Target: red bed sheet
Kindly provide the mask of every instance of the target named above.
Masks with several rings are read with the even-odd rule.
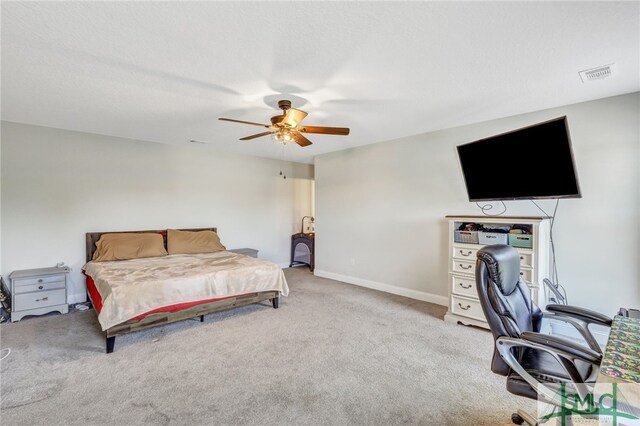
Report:
[[[222,300],[234,297],[242,296],[240,295],[235,295],[218,298],[206,299],[198,301],[185,303],[180,303],[159,308],[147,312],[130,319],[133,320],[140,320],[151,314],[163,312],[169,312],[171,313],[186,309],[198,305]],[[91,276],[86,275],[86,282],[87,290],[93,305],[97,312],[100,313],[102,309],[102,299]]]

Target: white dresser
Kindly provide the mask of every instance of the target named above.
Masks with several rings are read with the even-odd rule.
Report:
[[[68,272],[68,268],[54,268],[45,268],[13,271],[9,276],[10,281],[12,306],[11,318],[11,322],[16,322],[28,315],[40,315],[51,312],[57,311],[63,314],[68,312],[67,295],[67,288],[66,284]]]
[[[545,217],[521,217],[457,216],[447,216],[448,224],[448,270],[449,306],[448,313],[444,316],[446,321],[478,326],[488,328],[478,297],[475,278],[476,262],[476,252],[486,244],[455,241],[455,232],[464,223],[474,223],[484,225],[488,227],[523,225],[531,227],[531,248],[515,247],[520,254],[520,274],[530,289],[533,301],[540,306],[544,306],[544,299],[542,280],[550,277],[550,268],[549,219]]]

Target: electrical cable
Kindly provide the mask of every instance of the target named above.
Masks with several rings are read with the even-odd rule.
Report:
[[[503,201],[499,201],[502,203],[503,207],[503,211],[499,213],[493,214],[487,213],[487,211],[491,210],[495,207],[492,204],[488,203],[481,205],[477,202],[476,203],[477,207],[481,209],[482,213],[487,216],[499,216],[503,214],[507,211],[507,207],[505,203]]]
[[[555,245],[553,235],[553,228],[554,226],[560,199],[556,199],[556,203],[554,208],[553,215],[549,215],[545,210],[540,207],[540,205],[533,200],[530,200],[544,215],[550,218],[550,241],[552,256],[552,272],[551,281],[556,289],[562,293],[564,298],[565,302],[567,301],[566,291],[564,287],[559,283],[559,278],[557,264],[556,260]]]
[[[553,228],[555,223],[555,219],[557,212],[559,204],[559,199],[556,199],[556,203],[550,225],[550,241],[552,250],[553,258],[553,265],[554,279],[556,283],[559,283],[559,280],[557,264],[555,257],[555,244],[553,238]]]
[[[3,360],[9,356],[11,352],[11,348],[5,348],[1,350],[0,351],[1,352],[6,350],[8,352],[5,355],[0,358],[0,361]]]
[[[555,222],[555,218],[557,211],[559,203],[559,199],[556,199],[556,204],[553,215],[550,215],[543,209],[534,200],[530,200],[545,216],[551,218],[550,223],[550,241],[552,253],[552,276],[553,282],[558,283],[558,276],[556,259],[555,254],[555,246],[553,238],[553,227]]]

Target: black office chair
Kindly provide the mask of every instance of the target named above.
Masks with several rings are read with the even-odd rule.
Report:
[[[529,289],[520,276],[520,259],[516,249],[506,245],[488,245],[477,251],[476,280],[480,303],[492,332],[495,344],[491,368],[494,373],[507,377],[507,390],[514,394],[533,399],[541,399],[558,407],[563,405],[558,393],[561,382],[565,384],[568,391],[579,394],[582,399],[590,392],[598,374],[603,352],[588,328],[590,324],[611,325],[611,319],[593,311],[566,305],[547,305],[545,314],[532,302]],[[540,333],[542,318],[549,318],[563,321],[573,325],[586,340],[588,347],[564,338]],[[512,423],[537,425],[536,418],[521,410],[512,415]]]

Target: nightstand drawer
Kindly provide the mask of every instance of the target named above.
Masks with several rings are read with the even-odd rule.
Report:
[[[16,287],[18,286],[40,284],[49,283],[61,281],[65,282],[65,274],[57,274],[55,275],[51,275],[29,278],[24,278],[14,279],[13,282]]]
[[[66,304],[66,290],[64,288],[56,290],[42,291],[22,294],[16,294],[14,297],[14,302],[13,311],[21,311],[40,308],[49,306]]]
[[[26,285],[15,286],[15,293],[18,294],[33,292],[46,291],[58,289],[65,289],[65,283],[64,279],[60,281]]]

